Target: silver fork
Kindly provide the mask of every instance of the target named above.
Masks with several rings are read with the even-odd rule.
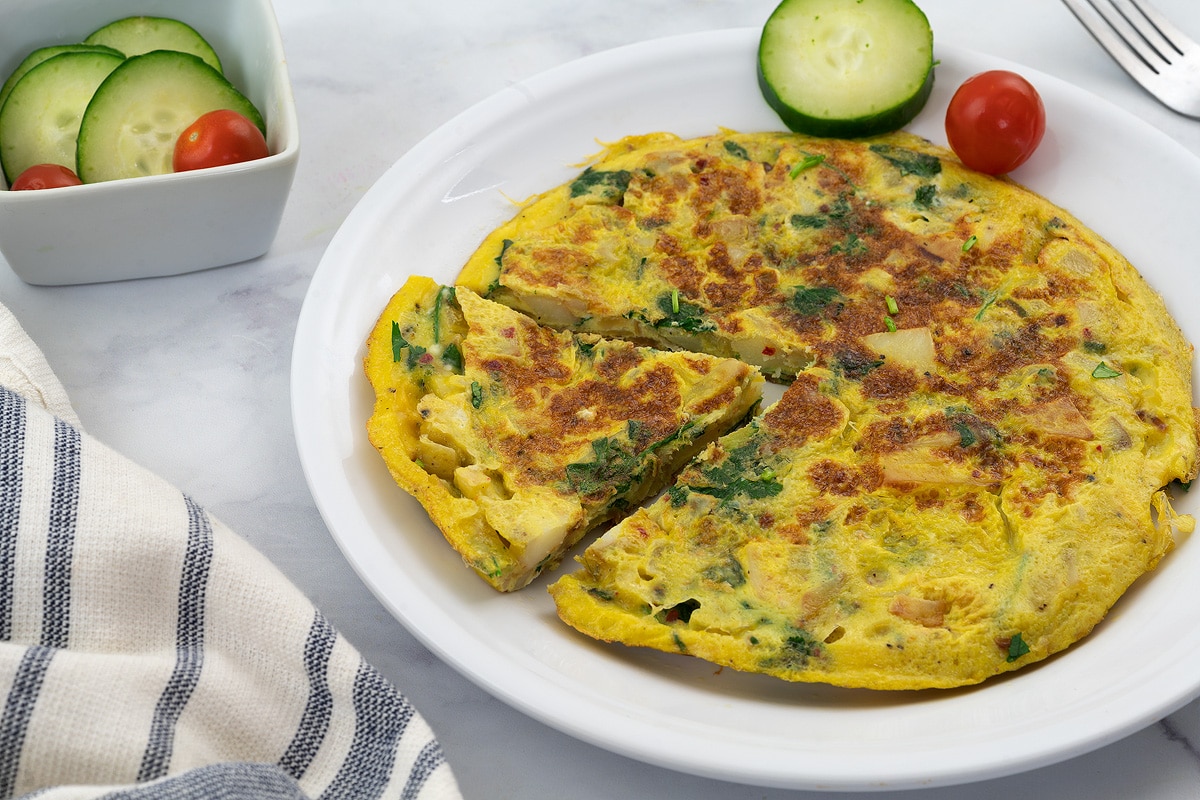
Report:
[[[1200,45],[1184,34],[1145,0],[1062,0],[1065,4],[1099,43],[1131,77],[1166,106],[1186,116],[1200,118]]]

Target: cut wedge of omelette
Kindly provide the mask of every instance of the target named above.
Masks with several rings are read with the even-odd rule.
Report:
[[[1192,521],[1173,512],[1164,486],[1196,476],[1198,443],[1191,384],[1192,351],[1159,297],[1120,254],[1066,211],[1012,182],[967,171],[948,151],[905,133],[858,141],[812,139],[791,133],[722,134],[686,141],[665,133],[634,137],[609,145],[575,180],[533,199],[482,243],[459,278],[461,284],[555,326],[739,358],[790,384],[781,402],[703,452],[664,496],[607,532],[580,557],[583,569],[551,585],[559,615],[593,638],[693,655],[741,670],[852,687],[908,689],[965,685],[1038,661],[1085,636],[1136,579],[1153,568]]]
[[[756,410],[763,380],[755,369],[738,361],[699,354],[663,352],[618,341],[555,332],[502,305],[479,298],[468,289],[444,287],[427,278],[413,277],[392,297],[369,338],[364,367],[377,396],[367,432],[399,486],[414,495],[469,566],[500,591],[518,589],[558,561],[592,527],[622,515],[663,487],[688,458]]]

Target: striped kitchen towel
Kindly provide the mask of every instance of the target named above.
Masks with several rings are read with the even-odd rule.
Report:
[[[14,797],[167,799],[244,798],[248,800],[397,798],[452,800],[461,795],[433,731],[408,701],[363,659],[271,564],[188,496],[84,434],[64,390],[43,357],[6,308],[0,305],[0,800]]]

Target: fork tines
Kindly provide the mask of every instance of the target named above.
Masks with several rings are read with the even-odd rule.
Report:
[[[1189,116],[1200,116],[1200,46],[1181,31],[1149,3],[1142,0],[1062,0],[1099,43],[1127,73],[1168,106]]]

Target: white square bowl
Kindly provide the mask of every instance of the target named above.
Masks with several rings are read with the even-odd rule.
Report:
[[[5,78],[30,51],[42,46],[78,42],[104,24],[131,15],[165,16],[187,22],[208,40],[220,57],[226,77],[263,112],[270,155],[263,159],[204,170],[104,182],[51,190],[10,192],[0,176],[0,252],[20,279],[32,284],[55,285],[98,282],[179,274],[248,260],[266,253],[276,235],[300,155],[297,117],[279,29],[269,0],[14,0],[6,0],[0,30],[0,72]]]

